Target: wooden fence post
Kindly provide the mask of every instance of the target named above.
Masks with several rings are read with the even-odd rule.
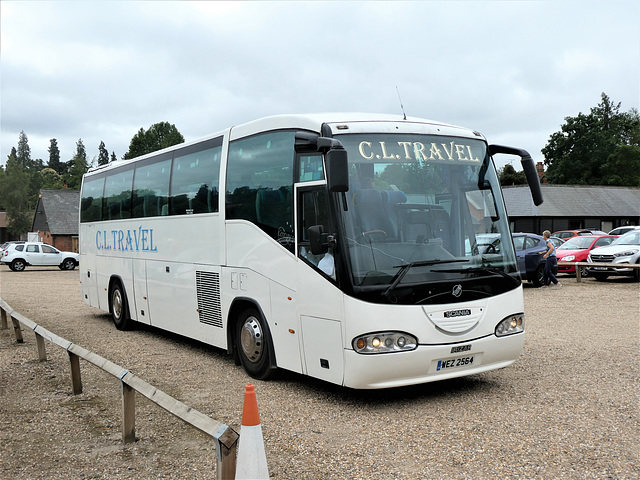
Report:
[[[17,344],[18,343],[24,343],[20,323],[17,319],[12,316],[11,317],[11,318],[14,329]]]
[[[46,352],[44,338],[36,332],[35,334],[36,338],[38,352],[39,360],[42,361],[47,361]]]
[[[75,396],[82,393],[82,387],[81,374],[79,362],[79,356],[67,350],[69,358],[70,364],[71,376],[72,388],[72,392]]]
[[[122,441],[126,444],[135,442],[135,392],[134,388],[124,382],[123,377],[130,372],[128,370],[124,370],[119,376],[121,385],[122,399]]]
[[[0,305],[0,330],[4,330],[8,329],[7,314],[7,313],[4,308],[3,309]]]
[[[218,430],[214,437],[216,441],[217,459],[217,480],[234,480],[236,472],[236,459],[238,440],[238,434],[232,429],[225,425]]]

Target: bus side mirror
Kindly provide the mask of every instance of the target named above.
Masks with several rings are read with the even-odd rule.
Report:
[[[534,204],[536,206],[543,204],[543,196],[535,164],[529,153],[525,150],[517,148],[499,145],[489,145],[489,152],[491,156],[498,154],[508,154],[520,156],[523,169],[526,178],[529,185]]]
[[[327,180],[327,185],[330,192],[348,192],[349,186],[347,152],[342,146],[332,148],[325,154],[325,164]]]
[[[323,225],[316,225],[308,228],[308,235],[310,243],[310,250],[313,255],[320,255],[328,252],[328,247],[334,247],[336,244],[335,234],[330,234],[324,233]]]

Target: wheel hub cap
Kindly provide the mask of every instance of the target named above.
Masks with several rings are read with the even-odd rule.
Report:
[[[247,359],[253,363],[255,363],[259,361],[262,355],[263,348],[262,339],[262,331],[259,322],[253,317],[249,317],[245,322],[242,328],[240,341],[242,349]]]

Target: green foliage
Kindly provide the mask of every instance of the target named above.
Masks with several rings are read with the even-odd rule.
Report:
[[[42,181],[42,189],[62,189],[64,186],[64,181],[61,175],[52,168],[45,168],[40,172],[40,176]]]
[[[54,170],[57,174],[61,175],[66,173],[66,164],[60,161],[60,152],[55,137],[50,140],[50,145],[48,149],[49,155],[48,167]]]
[[[146,132],[142,127],[131,140],[128,152],[123,157],[123,159],[131,159],[169,147],[178,144],[185,142],[184,137],[180,133],[175,126],[166,122],[161,122],[152,125]]]
[[[109,163],[109,154],[107,150],[103,141],[101,141],[99,146],[98,165],[99,166],[105,165]]]
[[[77,143],[77,150],[75,155],[68,163],[68,171],[69,173],[64,176],[68,188],[78,190],[80,189],[82,181],[82,176],[87,172],[89,167],[87,161],[86,150],[82,141],[80,138]]]
[[[580,113],[575,117],[566,117],[565,122],[560,131],[552,134],[547,145],[542,149],[547,167],[546,177],[549,183],[564,184],[640,186],[640,117],[637,110],[632,109],[628,112],[620,112],[620,103],[615,104],[602,92],[600,104],[590,110],[589,114]]]
[[[9,233],[14,236],[19,236],[29,231],[31,227],[31,219],[34,206],[29,205],[29,201],[30,175],[24,167],[22,163],[26,157],[19,159],[16,149],[13,147],[11,153],[8,158],[5,170],[0,171],[0,203],[5,209],[7,213],[7,229]],[[22,155],[25,151],[23,147]]]
[[[506,164],[499,172],[499,181],[501,186],[520,185],[525,185],[528,183],[524,171],[517,172],[514,167],[510,164]]]

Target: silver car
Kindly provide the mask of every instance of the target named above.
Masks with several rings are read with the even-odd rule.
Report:
[[[633,276],[636,281],[640,281],[640,268],[624,268],[623,264],[640,264],[640,230],[633,230],[614,240],[609,246],[601,247],[592,251],[588,257],[588,261],[597,265],[588,268],[590,272],[596,280],[602,281],[611,275],[616,275]],[[615,267],[597,266],[598,263],[617,264],[621,264],[621,268]]]

